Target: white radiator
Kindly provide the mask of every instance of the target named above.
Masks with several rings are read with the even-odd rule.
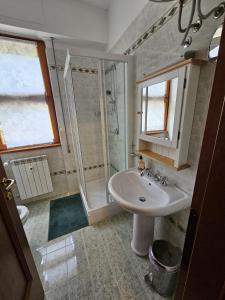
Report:
[[[18,159],[10,161],[10,162],[19,192],[21,200],[23,200],[45,194],[53,191],[52,181],[51,180],[49,168],[46,154],[41,156]]]

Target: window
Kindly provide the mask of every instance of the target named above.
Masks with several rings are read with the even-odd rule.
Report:
[[[45,51],[45,44],[41,41],[28,40],[2,36],[0,38],[0,153],[4,153],[23,150],[59,145],[59,135],[52,93],[49,76]]]
[[[142,131],[146,134],[152,134],[156,133],[165,132],[167,129],[168,110],[169,106],[170,88],[170,80],[166,81],[151,85],[142,89]]]

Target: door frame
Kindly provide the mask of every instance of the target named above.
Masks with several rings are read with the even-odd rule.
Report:
[[[223,28],[219,52],[207,118],[203,141],[192,202],[191,210],[184,248],[184,249],[175,300],[201,300],[222,299],[225,295],[225,243],[224,241],[225,227],[225,137],[225,108],[225,85],[224,81],[225,75],[225,28]]]

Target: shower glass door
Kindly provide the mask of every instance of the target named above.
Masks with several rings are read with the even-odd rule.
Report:
[[[106,104],[107,126],[108,141],[109,161],[109,175],[110,177],[117,172],[127,168],[126,163],[127,159],[126,146],[126,123],[127,125],[126,116],[126,84],[125,77],[126,63],[122,62],[111,61],[107,61],[105,64],[105,80]]]
[[[113,60],[101,60],[99,67],[99,78],[101,94],[100,96],[102,123],[102,133],[104,141],[103,146],[103,151],[106,163],[105,172],[105,177],[107,196],[107,201],[109,204],[112,200],[108,192],[108,181],[111,176],[117,172],[127,168],[126,145],[127,138],[126,135],[126,92],[127,88],[126,83],[126,62],[124,62]]]
[[[79,184],[82,197],[86,198],[87,197],[86,192],[86,187],[84,174],[83,159],[80,145],[80,137],[77,119],[77,114],[75,97],[73,81],[72,74],[72,69],[70,63],[70,57],[68,54],[67,58],[64,73],[64,81],[66,96],[66,97],[69,119],[71,133],[72,145],[73,145],[72,149],[76,163],[77,169],[77,176]]]
[[[126,59],[120,61],[104,58],[107,54],[103,54],[103,58],[99,56],[93,57],[78,55],[68,55],[64,75],[67,94],[68,106],[71,123],[71,130],[77,163],[78,169],[78,175],[81,188],[89,209],[90,210],[98,209],[108,205],[111,201],[108,191],[108,180],[114,173],[127,167],[126,148],[127,139],[126,134],[126,97],[127,99],[126,68],[127,64]]]

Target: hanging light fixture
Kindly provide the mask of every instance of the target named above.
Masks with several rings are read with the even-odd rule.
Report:
[[[218,19],[219,18],[224,14],[225,10],[225,2],[222,2],[214,8],[212,9],[206,14],[203,13],[201,7],[201,0],[192,0],[192,4],[191,9],[189,21],[187,27],[183,28],[182,25],[183,6],[186,1],[184,0],[179,0],[179,6],[178,25],[178,29],[180,33],[184,33],[184,37],[181,44],[184,48],[186,48],[190,46],[192,42],[192,37],[188,35],[191,29],[192,29],[193,33],[194,33],[198,32],[202,25],[203,21],[213,15],[214,19]],[[171,2],[175,0],[149,0],[151,2],[160,3]],[[197,9],[198,19],[196,22],[193,22],[196,9]]]

